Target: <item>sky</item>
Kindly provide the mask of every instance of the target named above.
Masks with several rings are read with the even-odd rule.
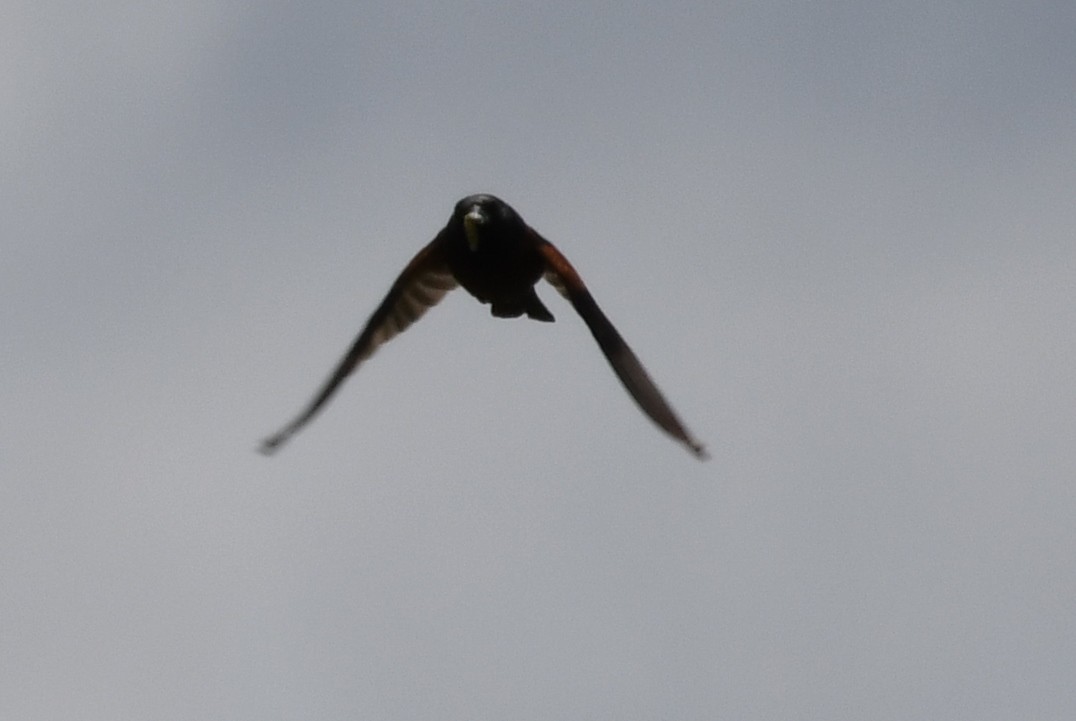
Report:
[[[1076,716],[1076,242],[1076,6],[1069,2],[452,2],[14,2],[0,13],[0,717],[25,720],[506,719],[1070,719]],[[711,458],[700,463],[638,413],[570,306],[545,285],[539,289],[557,323],[502,320],[459,290],[362,367],[321,415],[272,459],[255,452],[259,440],[297,413],[340,358],[403,266],[444,225],[456,200],[475,191],[500,195],[568,256]]]

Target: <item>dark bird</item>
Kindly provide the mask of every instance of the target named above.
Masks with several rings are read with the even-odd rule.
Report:
[[[643,410],[661,429],[688,447],[699,459],[707,457],[703,446],[691,436],[644,369],[641,363],[596,303],[580,277],[564,255],[526,223],[514,209],[493,195],[477,194],[459,200],[445,228],[407,264],[340,363],[305,410],[279,432],[262,442],[262,453],[272,453],[300,429],[323,407],[347,376],[381,346],[413,323],[459,284],[481,302],[490,305],[493,317],[505,318],[527,317],[551,323],[554,318],[535,292],[535,284],[543,277],[563,295],[581,316],[625,388]]]

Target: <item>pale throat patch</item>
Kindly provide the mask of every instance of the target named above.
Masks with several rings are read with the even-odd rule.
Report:
[[[467,241],[472,252],[477,250],[479,243],[479,226],[483,220],[480,215],[472,211],[464,216],[463,222]]]

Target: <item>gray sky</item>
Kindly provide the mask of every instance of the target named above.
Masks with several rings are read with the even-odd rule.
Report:
[[[1076,242],[1076,6],[1069,2],[741,3],[89,3],[14,1],[0,10],[0,425],[0,717],[14,719],[156,720],[227,719],[1070,719],[1076,716]],[[444,223],[459,196],[494,191],[564,251],[713,458],[703,465],[652,427],[619,386],[579,318],[547,287],[539,289],[559,322],[502,321],[459,290],[361,369],[320,417],[274,459],[255,454],[256,442],[299,410],[345,350],[403,265]]]

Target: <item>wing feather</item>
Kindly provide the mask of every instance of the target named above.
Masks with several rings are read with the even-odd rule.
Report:
[[[704,446],[690,434],[652,380],[637,357],[599,307],[577,272],[564,255],[554,246],[532,230],[538,241],[540,251],[546,263],[545,279],[571,303],[588,327],[614,371],[628,392],[648,417],[665,432],[685,445],[701,460],[707,457]]]
[[[371,316],[361,333],[314,398],[298,416],[281,430],[263,441],[260,451],[271,454],[314,417],[336,391],[342,382],[381,346],[406,329],[458,285],[444,258],[442,236],[438,235],[409,262],[394,283],[381,303]]]

